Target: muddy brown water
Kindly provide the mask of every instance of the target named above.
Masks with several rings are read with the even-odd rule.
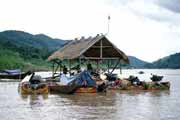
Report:
[[[29,95],[23,96],[18,93],[18,82],[0,82],[0,120],[179,120],[180,118],[180,70],[142,70],[146,73],[142,75],[137,74],[139,70],[124,70],[123,73],[126,77],[131,74],[139,76],[140,79],[148,80],[150,73],[155,73],[160,75],[164,75],[164,80],[169,80],[171,83],[171,89],[168,91],[157,91],[153,92],[133,91],[109,91],[106,93],[84,94],[65,95],[61,94],[35,95]]]

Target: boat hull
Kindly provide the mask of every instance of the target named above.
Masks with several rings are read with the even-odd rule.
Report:
[[[91,87],[83,86],[79,86],[75,84],[67,85],[61,85],[56,83],[58,82],[49,82],[48,85],[50,91],[52,92],[66,94],[81,93],[96,93],[97,91],[96,87]]]
[[[74,92],[77,93],[97,93],[97,91],[96,87],[80,87]]]
[[[48,94],[49,92],[49,90],[48,85],[44,84],[39,85],[37,88],[38,89],[34,89],[29,86],[29,84],[23,84],[25,85],[20,85],[19,88],[20,93],[23,94]]]
[[[61,85],[56,82],[49,82],[48,85],[50,91],[53,92],[67,94],[71,94],[75,92],[78,87],[77,85]]]
[[[5,75],[6,74],[0,74],[0,79],[24,79],[25,77],[28,73],[27,71],[26,73],[16,74],[15,75],[11,74],[13,75],[9,74]]]

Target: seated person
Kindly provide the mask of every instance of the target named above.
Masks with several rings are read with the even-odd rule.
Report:
[[[65,74],[66,75],[68,71],[66,66],[64,64],[63,69],[63,74]]]
[[[87,65],[87,69],[88,71],[92,71],[93,69],[91,64],[89,62]]]
[[[77,65],[76,69],[78,74],[79,72],[80,74],[81,70],[80,65]]]

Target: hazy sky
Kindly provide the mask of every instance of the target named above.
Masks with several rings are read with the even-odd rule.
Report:
[[[110,31],[108,37],[111,41],[115,43],[117,46],[119,48],[127,54],[132,55],[147,61],[153,61],[165,56],[173,53],[180,52],[180,0],[0,0],[0,31],[9,30],[11,29],[16,30],[21,30],[35,34],[42,33],[46,34],[54,38],[69,39],[73,39],[76,37],[86,36],[84,37],[94,36],[98,33],[107,33],[107,22],[108,24],[107,16],[110,15],[111,16],[110,25]]]

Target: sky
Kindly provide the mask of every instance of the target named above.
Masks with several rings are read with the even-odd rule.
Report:
[[[0,31],[9,30],[19,30],[28,32],[34,34],[38,34],[42,33],[54,38],[66,39],[70,39],[79,38],[82,36],[87,37],[92,36],[96,36],[96,34],[106,34],[108,30],[108,16],[110,15],[111,18],[109,22],[109,32],[107,36],[109,40],[113,42],[117,47],[128,55],[136,56],[136,57],[146,61],[150,62],[154,61],[158,59],[174,53],[180,52],[180,0],[0,0]]]

